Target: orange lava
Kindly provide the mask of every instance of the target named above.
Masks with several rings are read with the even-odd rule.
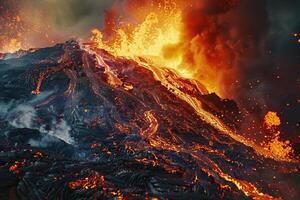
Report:
[[[5,44],[1,47],[0,52],[11,53],[15,52],[21,49],[22,47],[22,45],[21,40],[20,42],[17,38],[13,38],[11,39]]]
[[[72,189],[76,189],[80,188],[85,189],[93,189],[97,187],[98,186],[103,186],[105,184],[105,180],[104,176],[98,175],[100,174],[96,172],[87,177],[73,181],[69,182],[68,186]]]
[[[225,180],[232,183],[241,191],[247,196],[251,197],[257,200],[280,200],[281,198],[274,197],[270,195],[266,194],[262,192],[253,184],[244,180],[237,179],[226,173],[218,166],[215,162],[204,155],[199,154],[195,153],[196,148],[192,147],[190,148],[183,146],[179,144],[175,144],[160,137],[156,135],[159,127],[159,124],[153,112],[147,110],[144,114],[144,118],[148,123],[149,125],[147,129],[141,131],[141,136],[145,137],[150,142],[151,146],[156,147],[154,148],[160,149],[178,152],[184,153],[188,153],[195,159],[206,163],[213,168],[213,173],[208,169],[202,169],[209,174],[215,174]],[[148,159],[138,160],[146,164],[159,165],[155,162],[149,163]],[[225,188],[228,185],[224,185]],[[220,152],[215,152],[218,153]]]
[[[277,113],[276,112],[272,112],[270,111],[265,115],[264,120],[264,122],[268,129],[270,129],[270,128],[279,126],[281,123],[281,121]]]
[[[263,144],[263,146],[279,158],[283,159],[288,158],[292,159],[294,151],[290,144],[290,140],[282,141],[280,138],[280,132],[278,129],[281,124],[281,120],[277,113],[269,111],[265,116],[264,119],[264,123],[266,127],[267,131],[271,136],[271,140]]]

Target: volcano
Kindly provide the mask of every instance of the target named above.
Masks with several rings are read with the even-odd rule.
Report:
[[[216,94],[208,94],[205,88],[199,82],[181,78],[174,71],[153,66],[150,61],[143,58],[130,59],[122,57],[117,57],[104,50],[94,48],[92,44],[82,44],[74,39],[52,47],[25,51],[1,55],[0,66],[0,125],[1,129],[0,140],[0,199],[300,199],[300,190],[299,163],[293,160],[277,157],[238,134],[241,118],[239,109],[234,101],[219,98]]]

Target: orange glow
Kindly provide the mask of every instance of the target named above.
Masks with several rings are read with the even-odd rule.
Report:
[[[98,48],[104,49],[112,53],[116,56],[121,56],[133,59],[140,57],[148,58],[157,65],[170,68],[175,69],[183,76],[188,78],[192,78],[192,72],[184,70],[179,67],[182,61],[182,52],[178,52],[176,56],[169,56],[167,50],[168,46],[176,45],[180,42],[181,16],[181,12],[177,10],[174,10],[169,13],[161,15],[153,12],[147,15],[144,21],[133,28],[128,25],[117,30],[114,38],[108,41],[103,41],[103,34],[97,29],[92,30],[93,35],[93,41],[97,43]]]
[[[281,124],[281,120],[276,112],[272,112],[270,111],[265,115],[264,119],[264,123],[266,126],[267,131],[271,134],[271,139],[270,141],[263,144],[265,147],[267,149],[279,158],[283,159],[290,158],[292,159],[294,151],[292,147],[290,145],[290,141],[286,140],[287,141],[281,141],[280,138],[280,131],[278,131],[278,129]]]
[[[106,183],[105,182],[104,176],[99,175],[97,172],[95,172],[89,176],[85,178],[79,179],[78,180],[69,182],[68,186],[72,189],[76,189],[80,188],[85,189],[91,189],[95,188],[100,185],[101,186],[102,186]]]
[[[213,35],[217,35],[217,28],[212,25],[207,17],[203,16],[203,19],[197,19],[200,17],[186,16],[185,11],[194,7],[199,8],[203,7],[203,2],[184,3],[178,0],[173,0],[169,1],[159,1],[158,6],[154,6],[150,1],[142,6],[136,1],[134,1],[125,6],[125,13],[131,13],[124,17],[131,18],[128,22],[125,19],[117,24],[112,17],[106,20],[107,27],[102,31],[95,29],[91,30],[93,35],[92,40],[96,43],[98,48],[104,49],[116,56],[121,56],[137,60],[141,57],[156,66],[174,70],[183,78],[194,79],[201,82],[210,93],[214,92],[223,97],[227,96],[226,87],[235,81],[236,71],[232,70],[228,73],[229,69],[233,67],[235,58],[239,52],[234,47],[226,43],[226,38],[218,37],[211,43],[210,39]],[[190,37],[191,27],[195,28],[198,26],[209,26],[203,32]],[[236,0],[229,0],[224,6],[222,2],[219,6],[225,9],[236,5]],[[187,28],[187,24],[192,26]]]
[[[9,171],[16,173],[19,173],[20,172],[19,168],[20,170],[20,167],[25,166],[26,162],[26,160],[24,159],[20,161],[15,161],[14,164],[9,167]]]
[[[198,147],[187,147],[179,144],[175,144],[156,135],[157,130],[158,132],[159,125],[154,113],[150,111],[146,111],[144,114],[144,118],[148,123],[149,125],[147,129],[141,131],[141,136],[145,137],[150,142],[151,146],[156,147],[154,148],[160,149],[190,154],[194,159],[207,163],[207,165],[211,166],[213,171],[218,174],[218,176],[227,181],[232,183],[241,191],[247,196],[251,197],[258,200],[279,200],[282,198],[277,198],[269,195],[262,192],[251,183],[244,180],[237,179],[226,173],[213,161],[203,155],[195,153]],[[145,164],[160,165],[154,161],[150,162],[146,158],[141,160],[136,160]],[[211,174],[211,171],[208,169],[203,169],[206,173]],[[220,152],[215,152],[218,154]],[[223,156],[222,154],[219,155]]]
[[[280,132],[277,132],[270,142],[267,144],[267,148],[275,155],[280,158],[288,158],[293,156],[294,151],[292,147],[290,146],[290,142],[289,140],[283,141],[280,140]]]
[[[266,123],[267,128],[271,129],[270,128],[279,126],[281,123],[281,121],[279,117],[276,112],[272,112],[270,111],[265,115],[264,120],[265,125]]]
[[[204,56],[195,58],[197,61],[194,66],[184,60],[187,53],[187,42],[190,46],[189,51],[199,51],[199,45],[195,43],[199,42],[199,36],[190,41],[184,41],[183,36],[184,32],[182,10],[185,8],[180,3],[176,4],[172,1],[174,4],[165,3],[165,7],[156,9],[150,8],[152,9],[150,13],[143,13],[139,10],[131,9],[135,16],[142,17],[143,20],[135,25],[123,23],[120,27],[113,31],[113,35],[106,39],[104,39],[104,35],[99,29],[93,29],[92,32],[93,36],[92,41],[96,43],[98,48],[104,49],[116,56],[120,56],[125,57],[139,61],[139,56],[156,66],[169,69],[174,70],[183,78],[194,79],[200,80],[203,85],[207,88],[209,92],[215,92],[220,94],[219,84],[216,78],[219,76],[218,72],[209,71],[204,67],[209,65]],[[202,70],[199,70],[200,65]]]
[[[12,165],[9,167],[9,171],[16,172],[18,171],[18,165],[17,164],[13,164],[15,165]]]
[[[232,48],[228,41],[224,42],[225,38],[219,37],[213,41],[215,53],[209,45],[210,31],[206,30],[190,38],[187,36],[190,30],[185,30],[185,24],[192,16],[186,17],[183,12],[186,7],[177,0],[171,0],[172,4],[167,7],[163,6],[156,9],[130,9],[132,17],[137,17],[137,19],[124,20],[118,24],[114,22],[107,22],[113,27],[109,30],[92,29],[92,43],[86,43],[82,44],[83,63],[82,68],[87,77],[91,80],[91,88],[96,95],[101,96],[98,82],[96,80],[88,60],[88,52],[95,56],[95,67],[101,68],[106,77],[107,84],[118,89],[123,89],[128,93],[135,90],[135,85],[125,82],[111,67],[103,55],[104,50],[115,56],[134,60],[138,65],[152,72],[154,78],[180,101],[194,109],[192,113],[220,134],[222,134],[236,142],[251,148],[260,156],[278,161],[295,162],[293,158],[293,150],[289,141],[281,141],[279,129],[281,120],[276,112],[269,112],[264,116],[263,126],[271,136],[270,141],[260,144],[244,136],[237,130],[231,128],[218,117],[204,108],[202,100],[198,96],[214,92],[223,97],[227,95],[223,87],[227,67],[234,65],[233,61],[236,52],[228,52],[226,48]],[[139,135],[150,144],[151,148],[172,151],[189,155],[194,159],[209,167],[201,170],[215,177],[217,181],[222,179],[225,183],[230,182],[246,195],[255,199],[279,199],[261,191],[254,183],[230,175],[227,170],[204,154],[198,154],[202,150],[220,156],[230,163],[230,160],[223,151],[213,149],[214,140],[209,141],[209,147],[196,144],[188,146],[162,137],[160,131],[160,120],[154,109],[143,113],[143,119],[148,126],[139,128]],[[94,189],[100,186],[105,190],[105,177],[96,172],[84,177],[67,183],[70,189]],[[36,86],[32,94],[40,94],[41,84],[50,74],[63,69],[72,76],[66,67],[70,61],[64,54],[57,66],[39,74]],[[3,48],[3,52],[13,52],[23,47],[21,42],[16,39],[12,39]],[[160,165],[159,159],[154,155],[155,159],[137,158],[135,161],[154,166]],[[125,124],[117,123],[113,126],[118,132],[128,134],[132,133],[130,127]],[[69,96],[73,92],[75,85],[71,82],[65,94]],[[110,193],[118,199],[124,199],[121,193],[114,191]],[[18,171],[19,164],[15,163],[8,169],[12,171]],[[102,151],[108,155],[113,156],[114,152],[105,147]],[[100,143],[92,143],[89,148],[95,149],[102,147]],[[176,169],[164,167],[169,173],[176,173]],[[236,0],[228,0],[233,6]],[[204,23],[210,23],[209,19],[203,19]],[[233,71],[228,77],[233,77],[236,75]],[[200,178],[196,175],[194,181],[198,182]],[[224,184],[220,186],[225,188],[232,187]],[[21,18],[17,16],[16,21],[20,22]],[[88,113],[89,111],[86,107],[83,112]],[[38,152],[36,156],[44,156]]]
[[[18,39],[14,38],[12,39],[11,39],[5,44],[4,45],[0,50],[0,52],[8,53],[12,53],[17,51],[21,49],[22,48],[22,44]]]
[[[11,13],[9,12],[4,14],[4,16],[0,15],[0,28],[2,32],[1,31],[0,40],[0,53],[13,53],[21,49],[25,49],[27,48],[26,41],[23,34],[27,28],[24,26],[23,21],[20,15],[13,15],[17,13]]]
[[[185,92],[190,90],[189,84],[197,85],[198,94],[206,94],[209,92],[215,92],[220,94],[222,90],[222,85],[220,81],[224,73],[216,68],[223,68],[227,61],[234,59],[231,54],[227,54],[221,44],[215,57],[207,57],[210,55],[206,51],[204,46],[209,45],[205,37],[198,35],[191,40],[185,41],[184,36],[187,30],[184,30],[183,21],[183,17],[182,12],[185,7],[180,4],[176,1],[170,1],[173,2],[172,6],[165,8],[151,9],[151,12],[144,11],[133,9],[130,10],[132,14],[139,17],[139,23],[134,25],[124,22],[117,28],[110,31],[114,32],[108,37],[99,30],[95,29],[92,30],[93,35],[92,39],[93,45],[87,46],[85,49],[92,52],[96,55],[99,65],[104,67],[110,77],[109,84],[116,86],[123,84],[113,73],[108,65],[104,61],[96,49],[103,49],[116,56],[124,57],[135,60],[138,64],[152,71],[154,78],[180,99],[189,104],[195,111],[198,116],[204,121],[209,124],[221,133],[229,136],[239,142],[254,149],[258,155],[278,160],[293,161],[288,157],[284,157],[271,150],[270,148],[266,148],[243,136],[230,128],[217,117],[203,108],[202,103],[195,95]],[[152,125],[147,132],[153,134],[156,132],[155,120],[151,118],[152,114],[148,112],[144,115]],[[196,67],[192,67],[186,59],[187,54],[193,57]],[[157,146],[157,141],[151,141],[153,146]],[[236,1],[230,1],[233,5],[234,5]],[[208,32],[203,35],[209,37]]]

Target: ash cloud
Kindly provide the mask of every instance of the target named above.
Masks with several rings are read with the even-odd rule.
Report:
[[[15,37],[19,37],[22,39],[22,43],[26,44],[31,47],[40,47],[47,46],[53,43],[62,42],[71,38],[71,37],[80,38],[84,38],[88,36],[91,28],[101,27],[103,23],[103,18],[105,14],[105,10],[111,7],[114,1],[108,0],[84,0],[86,1],[78,0],[20,0],[16,1],[12,0],[4,0],[0,3],[5,7],[5,12],[0,13],[0,17],[4,18],[4,21],[10,21],[9,23],[14,25],[14,30],[20,32],[21,36],[16,36],[19,35],[8,28],[0,32],[7,32]],[[16,24],[15,16],[20,16],[20,21]],[[5,28],[1,24],[0,27]]]

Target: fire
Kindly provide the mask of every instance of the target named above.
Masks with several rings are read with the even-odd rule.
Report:
[[[177,0],[171,0],[169,1],[155,1],[144,2],[142,7],[138,1],[128,1],[123,11],[127,16],[120,16],[120,22],[112,17],[106,20],[106,27],[101,31],[97,29],[92,30],[93,40],[99,48],[105,49],[116,56],[122,56],[133,59],[140,57],[146,59],[154,65],[174,70],[183,78],[194,79],[200,81],[210,93],[214,92],[221,96],[226,96],[225,88],[236,81],[235,77],[236,73],[233,69],[228,75],[228,69],[234,65],[234,61],[239,52],[235,48],[241,48],[228,43],[227,38],[227,33],[222,34],[214,24],[215,18],[204,16],[193,16],[193,9],[203,9],[207,2],[199,2],[195,1],[188,3],[184,3]],[[236,5],[237,0],[229,0],[215,5],[222,10],[226,10]],[[194,33],[197,26],[204,28],[200,32]],[[224,86],[226,80],[228,85]]]
[[[14,38],[12,39],[11,39],[5,44],[4,45],[0,50],[0,52],[11,53],[15,52],[21,49],[22,48],[22,44],[18,39]]]
[[[270,128],[279,126],[281,123],[281,121],[279,117],[276,112],[272,112],[270,111],[265,115],[264,120],[264,122],[268,129],[270,129]]]
[[[280,131],[278,131],[278,129],[281,124],[281,120],[277,113],[269,111],[265,116],[264,119],[264,123],[266,126],[267,131],[271,134],[271,140],[262,145],[266,146],[264,147],[267,149],[279,158],[285,159],[286,158],[292,158],[293,153],[294,153],[293,149],[290,145],[290,141],[289,140],[283,141],[280,140]]]
[[[292,156],[294,152],[293,148],[290,146],[290,142],[289,140],[283,141],[280,140],[280,132],[277,132],[270,142],[267,144],[267,148],[275,155],[280,158],[287,158],[292,157]]]
[[[25,28],[23,22],[23,20],[20,15],[17,15],[17,12],[14,11],[10,12],[4,8],[0,6],[0,13],[1,11],[0,18],[0,28],[1,32],[0,37],[0,53],[13,53],[17,51],[26,47],[25,42],[26,39],[23,38],[23,33]],[[14,2],[9,2],[12,3]]]
[[[96,43],[98,48],[104,49],[116,56],[120,56],[135,59],[138,63],[140,57],[141,57],[156,66],[158,66],[176,71],[181,77],[191,79],[199,79],[199,73],[197,68],[193,67],[185,61],[188,45],[185,43],[191,43],[194,41],[184,41],[183,37],[184,33],[183,20],[183,11],[186,5],[184,6],[176,1],[167,1],[158,5],[158,8],[153,7],[153,5],[146,5],[140,12],[140,9],[132,8],[130,10],[136,18],[134,19],[140,23],[133,25],[130,23],[120,22],[120,27],[110,30],[110,34],[109,37],[96,28],[91,31],[93,35],[92,40]],[[213,80],[207,80],[204,84],[209,90],[211,92],[217,92],[218,88],[212,84]],[[198,59],[198,65],[205,66],[204,59]],[[148,14],[147,9],[152,10]],[[111,21],[110,24],[114,24]]]
[[[176,46],[180,41],[181,31],[181,12],[177,10],[173,10],[166,14],[160,15],[157,13],[152,12],[148,14],[143,22],[132,28],[129,24],[121,28],[117,29],[115,33],[116,35],[107,41],[103,39],[103,34],[97,29],[92,29],[93,37],[93,41],[96,42],[98,47],[106,50],[112,53],[116,56],[121,56],[133,59],[140,57],[147,58],[157,65],[177,70],[182,76],[189,78],[193,77],[191,72],[180,68],[182,61],[182,52],[178,52],[176,56],[171,56],[168,52],[168,47]]]

